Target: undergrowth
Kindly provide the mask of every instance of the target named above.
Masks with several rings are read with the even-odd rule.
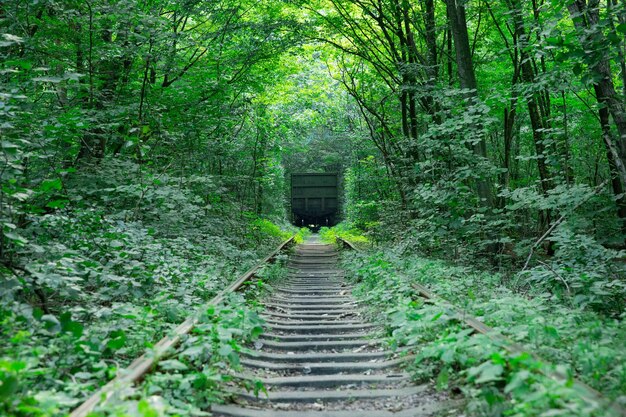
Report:
[[[172,300],[172,311],[167,310],[168,305],[162,300],[152,308],[144,307],[145,314],[138,318],[128,304],[118,303],[116,308],[90,326],[68,315],[62,315],[57,322],[53,317],[34,317],[31,321],[20,319],[13,323],[17,316],[4,310],[3,334],[11,335],[9,347],[3,346],[4,359],[0,363],[2,416],[50,416],[63,415],[85,397],[85,388],[94,389],[114,376],[117,370],[139,355],[155,341],[198,308],[198,298],[179,304]],[[253,280],[244,285],[244,294],[230,294],[226,301],[217,306],[205,305],[198,315],[198,322],[190,334],[186,336],[176,350],[158,364],[155,371],[147,375],[146,380],[136,388],[128,387],[122,390],[104,406],[94,412],[94,416],[124,416],[207,415],[206,410],[214,403],[223,401],[228,395],[227,387],[239,386],[257,392],[265,390],[260,382],[246,383],[233,378],[232,371],[240,369],[239,354],[244,344],[254,341],[263,331],[264,322],[258,316],[258,297],[271,289],[271,283],[284,275],[284,255],[280,255],[275,263],[264,266]],[[39,331],[31,333],[17,328],[39,324]],[[116,328],[99,334],[95,329],[101,330],[115,323]],[[87,367],[89,357],[98,359],[94,366]],[[176,318],[167,319],[167,312]],[[47,348],[41,347],[45,338]],[[46,385],[48,390],[39,390]]]
[[[573,381],[574,376],[604,393],[609,399],[623,405],[626,401],[626,332],[623,325],[624,314],[618,318],[608,318],[597,313],[564,305],[548,293],[518,294],[503,285],[501,275],[485,272],[473,272],[468,269],[418,257],[404,256],[389,251],[382,253],[346,255],[344,263],[350,277],[358,283],[356,293],[387,326],[389,342],[393,347],[408,346],[417,356],[410,368],[415,380],[434,381],[440,389],[459,388],[469,400],[467,411],[472,415],[529,417],[534,416],[604,416],[610,414],[602,404],[584,400]],[[472,332],[460,319],[465,314],[476,317],[525,348],[522,353],[512,353],[505,349],[502,343]],[[420,283],[461,309],[461,313],[451,310],[445,302],[425,302],[417,294],[413,283]],[[558,372],[566,377],[562,380],[554,380],[543,373]],[[536,359],[531,353],[537,354],[545,360]]]
[[[260,395],[268,392],[260,380],[241,379],[237,374],[242,371],[240,360],[241,353],[265,331],[265,321],[259,316],[262,306],[258,300],[272,292],[272,284],[284,278],[288,271],[284,267],[287,255],[278,255],[273,262],[265,265],[256,273],[254,278],[246,282],[240,292],[230,294],[219,306],[207,305],[200,309],[197,323],[189,335],[184,336],[182,342],[170,356],[159,362],[155,371],[147,375],[145,382],[138,387],[121,391],[122,395],[109,401],[103,411],[94,413],[94,416],[125,417],[140,415],[148,417],[164,416],[208,416],[211,405],[225,402],[233,391],[242,389]]]
[[[363,247],[369,244],[370,240],[358,229],[345,222],[331,228],[326,227],[322,227],[319,232],[321,239],[324,243],[336,244],[338,238],[346,240],[358,246]]]
[[[179,204],[133,220],[123,212],[113,213],[91,208],[68,208],[52,214],[29,218],[29,226],[22,231],[24,242],[16,252],[13,261],[1,270],[0,317],[0,413],[3,417],[58,416],[64,415],[143,353],[236,278],[297,230],[284,231],[267,220],[207,216],[203,209],[186,202],[184,192],[179,192]],[[244,306],[235,306],[233,310],[225,307],[207,315],[197,331],[183,346],[190,348],[204,337],[214,338],[215,334],[207,334],[209,327],[221,334],[223,329],[241,328],[243,333],[234,335],[232,340],[247,340],[248,313]],[[210,387],[218,376],[204,375],[198,365],[205,354],[213,358],[206,364],[212,372],[235,359],[221,361],[219,351],[225,358],[227,348],[222,346],[215,352],[199,352],[182,363],[201,372],[188,379],[173,380],[161,387],[163,391],[146,392],[150,398],[160,395],[167,399],[167,387],[179,384],[179,392],[189,389],[199,394],[200,384]],[[161,378],[172,371],[182,371],[176,362],[165,362]],[[213,401],[205,389],[203,400]],[[201,213],[209,220],[199,222]],[[150,404],[140,406],[150,411]],[[305,231],[298,232],[299,240]],[[240,331],[223,330],[234,334]]]
[[[250,235],[259,234],[270,237],[275,237],[283,240],[287,240],[294,235],[294,242],[300,244],[312,233],[309,228],[303,227],[298,229],[292,228],[288,230],[283,229],[278,225],[269,220],[260,218],[257,218],[252,221],[252,227],[250,231]]]
[[[241,371],[240,356],[246,345],[256,341],[265,330],[265,323],[259,314],[262,307],[258,300],[272,291],[271,284],[284,278],[286,271],[284,267],[286,255],[279,255],[273,263],[264,265],[257,273],[253,279],[245,283],[242,292],[230,294],[225,301],[218,306],[208,305],[203,308],[198,317],[198,322],[190,334],[186,336],[173,354],[165,360],[159,362],[156,372],[150,373],[140,388],[127,391],[123,398],[114,399],[106,406],[106,414],[110,416],[123,417],[145,413],[146,410],[154,416],[191,416],[210,415],[207,411],[212,404],[225,402],[234,388],[244,389],[258,394],[267,392],[260,380],[244,380],[237,377],[236,372]]]
[[[92,416],[109,416],[122,417],[138,415],[165,416],[210,415],[207,411],[212,404],[223,402],[228,395],[227,388],[246,385],[233,378],[232,371],[240,369],[240,352],[244,344],[255,341],[263,331],[263,321],[259,316],[255,308],[247,305],[243,295],[234,293],[230,295],[225,302],[217,306],[209,305],[204,307],[198,317],[198,321],[191,333],[185,337],[174,353],[158,363],[155,370],[147,375],[146,379],[139,387],[118,391],[120,395],[112,399],[100,410],[93,411]]]

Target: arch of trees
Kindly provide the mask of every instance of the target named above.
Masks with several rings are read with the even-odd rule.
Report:
[[[344,215],[346,222],[365,231],[372,239],[396,244],[407,253],[420,253],[503,271],[506,277],[516,277],[520,289],[541,288],[578,306],[615,319],[622,318],[626,288],[622,259],[626,233],[626,2],[622,0],[86,0],[4,0],[0,5],[0,330],[33,337],[23,354],[30,370],[44,363],[67,377],[88,353],[93,356],[92,379],[64,388],[73,399],[110,372],[107,365],[125,342],[138,350],[179,318],[182,310],[204,298],[219,283],[216,278],[242,267],[282,233],[270,221],[286,226],[288,173],[300,171],[342,172],[345,190]],[[133,341],[110,321],[93,318],[115,317],[144,332]],[[51,343],[41,352],[52,330],[79,338]],[[37,381],[44,390],[57,387],[62,378],[56,375]],[[69,346],[77,348],[62,364],[53,355]],[[163,321],[149,332],[140,322],[149,316]],[[0,356],[17,352],[17,345],[0,343]],[[96,321],[87,341],[81,324]],[[164,298],[176,292],[180,311]]]

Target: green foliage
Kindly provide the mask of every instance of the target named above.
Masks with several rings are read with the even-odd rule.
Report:
[[[290,232],[281,230],[279,226],[276,225],[270,221],[265,219],[257,219],[252,222],[253,231],[257,233],[262,236],[270,236],[285,240],[291,237],[293,235]]]
[[[297,230],[283,231],[273,223],[283,224],[285,175],[281,162],[279,135],[272,129],[274,116],[267,111],[266,89],[281,75],[268,71],[292,42],[291,20],[275,3],[221,1],[214,3],[162,1],[148,6],[132,1],[115,2],[3,3],[0,48],[1,143],[0,184],[0,329],[4,337],[0,343],[1,380],[0,415],[62,415],[111,378],[237,276]],[[248,331],[246,321],[237,321],[238,310],[213,317],[214,331],[239,328]],[[133,406],[139,415],[155,415],[163,406],[150,395]],[[207,388],[220,385],[219,378],[209,374],[220,367],[212,363],[205,383]],[[217,360],[231,345],[235,352],[238,344],[225,341],[211,357]],[[171,398],[189,382],[171,383]],[[176,372],[183,361],[164,363]],[[220,397],[205,397],[197,409]],[[195,375],[193,385],[201,384],[202,376]]]
[[[542,290],[520,296],[504,283],[503,277],[496,274],[471,272],[466,268],[449,266],[445,263],[414,256],[399,256],[393,252],[369,254],[359,254],[348,256],[344,263],[357,283],[356,293],[372,310],[373,317],[386,324],[391,347],[408,347],[418,355],[411,369],[417,380],[436,380],[440,389],[460,388],[470,401],[469,410],[474,414],[533,416],[546,412],[585,416],[605,415],[602,406],[585,402],[567,377],[559,382],[545,376],[540,371],[554,372],[577,377],[619,402],[626,384],[626,368],[618,364],[624,363],[623,344],[626,338],[623,328],[623,315],[615,320],[565,304]],[[527,353],[511,353],[505,350],[502,343],[473,332],[462,324],[460,316],[442,302],[424,303],[416,294],[413,283],[419,283],[428,287],[436,294],[460,307],[462,313],[477,317],[506,336],[556,365],[552,366],[537,360]]]
[[[554,256],[539,262],[537,266],[518,274],[528,285],[538,289],[544,289],[550,292],[567,303],[580,309],[592,309],[618,317],[623,311],[623,301],[626,294],[626,284],[623,278],[626,273],[623,265],[624,251],[609,250],[588,235],[576,231],[579,227],[572,227],[572,223],[568,222],[558,228],[552,236],[551,240],[556,249]]]
[[[346,220],[361,230],[373,230],[383,222],[383,218],[388,212],[387,207],[390,203],[382,200],[382,197],[387,196],[387,198],[394,195],[392,180],[386,176],[383,168],[373,155],[369,155],[348,168],[345,173],[346,205]]]
[[[444,362],[436,377],[443,388],[459,375],[495,410],[506,404],[511,415],[529,415],[571,398],[567,388],[536,380],[531,361],[504,355],[500,348],[463,334],[454,318],[408,301],[414,292],[408,283],[390,273],[391,264],[403,264],[411,274],[515,338],[532,344],[554,363],[570,363],[571,372],[613,395],[625,386],[620,347],[626,286],[623,256],[626,207],[624,200],[624,108],[624,2],[554,1],[539,9],[534,1],[456,2],[465,12],[471,55],[462,58],[451,40],[446,2],[276,1],[129,1],[53,2],[8,0],[2,4],[0,23],[0,331],[0,413],[11,416],[63,414],[178,323],[280,241],[292,236],[300,243],[310,231],[285,225],[288,174],[299,171],[344,172],[342,204],[346,223],[320,232],[326,242],[341,237],[358,244],[380,241],[397,243],[401,255],[421,254],[499,270],[503,274],[469,273],[469,269],[392,254],[370,260],[365,269],[372,301],[410,306],[396,314],[398,330],[420,314],[433,318],[442,341],[428,340],[419,370]],[[195,412],[220,396],[221,372],[200,376],[200,365],[182,356],[164,364],[162,386],[131,398],[132,415]],[[248,325],[248,312],[226,309],[204,336],[220,366],[248,335],[214,347],[214,332]],[[174,404],[177,391],[196,399],[191,408]],[[468,77],[477,79],[476,88],[465,89]],[[200,399],[200,386],[216,396]],[[262,296],[265,280],[254,289]],[[397,343],[407,342],[399,330]]]
[[[155,416],[170,416],[204,415],[204,411],[214,403],[223,402],[227,396],[226,386],[244,383],[233,378],[233,372],[240,369],[239,356],[244,344],[254,342],[263,331],[264,323],[255,310],[247,306],[243,295],[231,294],[224,304],[217,306],[209,305],[202,309],[198,322],[191,333],[187,335],[173,353],[158,363],[156,370],[148,375],[145,382],[139,387],[122,391],[121,395],[110,400],[102,410],[96,409],[94,414],[120,417],[135,415],[131,410],[139,410],[140,414],[148,412]]]
[[[331,47],[323,51],[330,74],[354,98],[366,129],[349,136],[352,149],[344,170],[345,218],[377,242],[401,242],[402,250],[471,265],[493,268],[516,278],[515,290],[550,294],[564,304],[593,310],[617,318],[624,310],[624,269],[622,264],[626,213],[623,193],[626,177],[619,167],[626,159],[616,148],[622,147],[625,84],[623,47],[624,3],[554,2],[544,11],[531,1],[488,3],[473,1],[454,3],[465,11],[471,54],[461,60],[455,41],[446,46],[450,34],[438,29],[450,26],[446,1],[434,5],[383,1],[375,4],[350,0],[332,0],[320,12],[319,5],[301,2],[315,28],[322,28]],[[393,25],[398,12],[410,17],[401,26]],[[476,78],[476,88],[465,89],[467,79]],[[494,197],[481,202],[485,190]],[[332,233],[323,231],[332,242]]]
[[[305,227],[299,229],[298,230],[293,241],[298,244],[305,242],[303,241],[312,235],[312,234],[311,230]]]
[[[346,240],[356,245],[366,245],[371,241],[357,228],[345,222],[331,228],[325,227],[321,228],[319,233],[323,242],[327,243],[336,244],[338,238]]]
[[[207,180],[201,182],[193,177],[182,185],[161,174],[159,181],[150,180],[149,186],[141,186],[142,179],[158,177],[134,163],[103,160],[99,172],[89,170],[75,173],[64,181],[72,206],[46,214],[30,213],[20,231],[25,243],[12,249],[14,260],[3,272],[0,324],[2,334],[9,336],[0,345],[0,356],[7,368],[2,377],[11,393],[0,400],[2,415],[20,415],[26,407],[35,415],[62,415],[113,376],[171,329],[177,326],[195,309],[278,244],[284,234],[275,236],[236,216],[230,196]],[[211,189],[215,197],[208,207],[201,195]],[[59,190],[55,184],[46,190]]]
[[[6,284],[9,291],[3,292],[3,307],[0,311],[2,334],[9,336],[0,347],[0,356],[8,363],[24,364],[24,369],[6,374],[19,382],[16,395],[4,397],[1,402],[4,415],[18,415],[26,405],[46,416],[48,406],[65,411],[113,376],[118,368],[126,366],[149,345],[157,341],[163,334],[183,321],[196,306],[209,299],[238,273],[243,273],[260,255],[265,255],[278,240],[266,237],[261,247],[256,247],[258,241],[249,241],[252,247],[239,249],[240,241],[218,236],[196,240],[193,235],[163,238],[137,224],[103,220],[99,213],[89,212],[83,213],[75,212],[71,218],[52,216],[38,224],[36,244],[40,247],[39,253],[31,252],[32,260],[25,268],[28,274],[9,275]],[[42,307],[51,312],[44,314]]]
[[[264,265],[255,275],[255,280],[247,282],[247,287],[245,291],[245,295],[249,305],[254,307],[263,308],[261,301],[273,291],[274,284],[286,278],[289,269],[285,268],[288,257],[287,255],[278,255],[273,263]]]

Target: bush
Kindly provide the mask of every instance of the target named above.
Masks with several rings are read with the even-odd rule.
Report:
[[[370,243],[370,240],[357,228],[347,223],[340,223],[340,224],[331,228],[323,227],[320,230],[320,236],[323,242],[333,244],[337,243],[337,238],[340,238],[350,242],[356,245],[364,245]]]

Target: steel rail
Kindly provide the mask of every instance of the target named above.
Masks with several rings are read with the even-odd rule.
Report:
[[[412,287],[416,290],[419,296],[425,299],[433,302],[438,301],[439,305],[453,311],[456,318],[461,321],[474,330],[474,332],[482,334],[499,343],[505,349],[512,353],[528,353],[536,360],[554,369],[553,364],[534,353],[530,352],[522,346],[476,318],[468,315],[461,309],[444,299],[438,296],[422,285],[418,283],[411,283]],[[610,401],[604,394],[585,383],[577,379],[573,379],[573,385],[575,385],[579,394],[587,401],[592,401],[607,407],[618,416],[626,417],[626,409],[619,404]],[[568,380],[568,376],[556,371],[550,371],[539,368],[538,372],[559,382],[563,382]],[[359,252],[362,251],[350,242],[337,236],[338,240],[342,242],[344,247]]]
[[[120,389],[141,380],[150,369],[173,348],[180,342],[182,337],[190,332],[198,321],[198,315],[204,310],[205,305],[173,330],[171,334],[163,338],[149,351],[137,358],[126,368],[119,372],[117,376],[99,389],[69,414],[69,417],[86,417],[96,406],[103,405]],[[241,286],[255,276],[261,267],[271,261],[287,246],[294,241],[295,235],[281,244],[270,254],[209,301],[206,305],[214,305],[220,303],[228,294],[238,290]]]

